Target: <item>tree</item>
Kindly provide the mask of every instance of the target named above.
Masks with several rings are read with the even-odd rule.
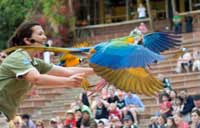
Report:
[[[16,28],[17,27],[25,20],[27,16],[31,14],[32,8],[34,7],[35,1],[33,0],[0,0],[0,35],[0,50],[5,49],[8,45],[7,43],[9,39],[12,35]]]

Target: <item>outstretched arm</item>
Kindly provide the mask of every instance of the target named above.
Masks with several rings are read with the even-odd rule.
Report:
[[[50,75],[59,76],[63,76],[65,77],[77,74],[84,73],[86,75],[90,75],[94,74],[94,72],[92,68],[77,67],[67,67],[53,66],[53,68],[46,74]]]
[[[82,81],[84,77],[83,78],[83,74],[79,74],[68,76],[70,77],[56,76],[45,74],[41,74],[35,69],[34,71],[34,69],[30,71],[21,77],[33,84],[38,85],[46,85],[51,86],[51,85],[55,86],[70,87],[80,87]]]

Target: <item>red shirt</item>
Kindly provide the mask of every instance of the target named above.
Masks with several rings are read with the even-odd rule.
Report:
[[[161,103],[160,107],[161,111],[165,111],[166,109],[170,109],[172,106],[171,102],[169,101],[165,101]]]
[[[189,125],[185,122],[184,121],[182,122],[178,125],[177,124],[177,128],[189,128]]]

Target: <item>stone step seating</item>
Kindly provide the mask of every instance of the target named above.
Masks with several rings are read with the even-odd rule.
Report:
[[[72,103],[76,100],[80,93],[80,90],[82,89],[63,89],[64,91],[65,92],[61,95],[54,97],[56,98],[51,99],[51,102],[48,103],[39,110],[41,112],[37,113],[37,111],[32,115],[34,119],[37,119],[39,117],[43,119],[48,120],[53,117],[60,116],[62,118],[66,117],[64,116],[67,109],[70,107],[71,103]]]

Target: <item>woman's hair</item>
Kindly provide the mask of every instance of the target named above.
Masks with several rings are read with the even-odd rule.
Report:
[[[200,111],[197,109],[193,109],[191,113],[196,113],[200,118]]]
[[[24,38],[29,38],[31,37],[33,32],[32,27],[37,26],[35,25],[40,25],[39,23],[32,21],[28,21],[30,22],[26,22],[20,25],[16,30],[13,36],[9,39],[9,43],[10,47],[22,45],[25,45]]]

